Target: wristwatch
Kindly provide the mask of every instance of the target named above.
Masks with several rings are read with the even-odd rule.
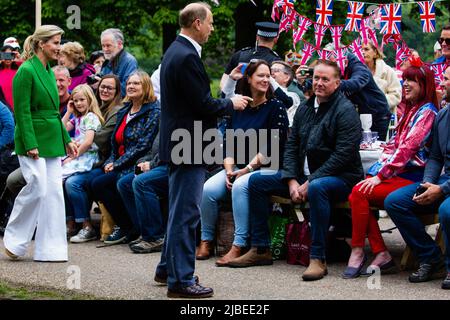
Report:
[[[253,172],[254,170],[254,169],[249,163],[246,167],[249,171],[249,173]]]

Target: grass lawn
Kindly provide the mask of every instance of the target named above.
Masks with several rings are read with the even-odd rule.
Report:
[[[60,290],[37,288],[27,287],[20,285],[13,284],[0,280],[0,300],[94,300],[99,298],[95,298],[97,297],[81,294],[79,294],[74,291],[58,291]]]

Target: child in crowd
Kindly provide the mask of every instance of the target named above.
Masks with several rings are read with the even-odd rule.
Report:
[[[62,120],[66,127],[67,131],[75,130],[74,140],[78,147],[79,152],[77,157],[73,159],[68,157],[63,162],[63,179],[75,173],[88,171],[92,169],[94,163],[98,161],[98,148],[93,141],[95,132],[99,130],[104,121],[96,99],[92,90],[88,85],[83,84],[76,87],[73,91],[67,107],[67,111]],[[71,113],[75,116],[70,119]]]

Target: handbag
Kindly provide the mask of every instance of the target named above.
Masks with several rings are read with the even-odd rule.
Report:
[[[289,218],[281,215],[272,213],[269,217],[268,222],[270,232],[271,240],[271,248],[272,256],[273,260],[282,260],[286,258],[286,225],[289,221]]]
[[[286,226],[286,235],[287,257],[287,264],[299,264],[304,266],[308,266],[310,259],[311,237],[311,233],[309,223],[306,219],[300,222],[288,223]]]

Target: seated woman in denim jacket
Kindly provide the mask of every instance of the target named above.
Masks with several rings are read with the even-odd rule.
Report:
[[[362,273],[362,269],[367,258],[364,252],[365,238],[367,237],[375,258],[371,263],[369,271],[376,267],[380,268],[382,274],[396,272],[396,267],[384,243],[376,217],[370,213],[370,206],[384,208],[384,199],[392,192],[400,188],[422,180],[425,164],[428,158],[431,132],[433,122],[437,113],[437,98],[433,73],[425,66],[418,64],[405,70],[403,74],[403,97],[406,107],[405,111],[396,128],[393,136],[384,148],[381,158],[370,168],[366,179],[358,183],[353,189],[349,198],[352,214],[352,252],[346,269],[342,275],[344,279],[357,277]]]
[[[253,150],[255,146],[250,144],[250,139],[246,139],[245,148],[236,151],[232,154],[227,153],[227,144],[234,143],[235,149],[237,149],[236,138],[232,141],[224,140],[224,169],[205,182],[201,205],[201,242],[196,254],[196,259],[208,259],[211,253],[218,213],[218,203],[226,199],[227,195],[231,192],[232,203],[235,226],[235,234],[232,248],[227,254],[216,262],[216,266],[226,266],[229,261],[243,254],[248,241],[249,218],[248,181],[251,175],[261,168],[267,155],[272,155],[270,148],[272,129],[279,129],[278,139],[281,150],[287,138],[288,120],[285,105],[275,98],[270,87],[270,78],[271,72],[269,64],[263,60],[259,60],[248,65],[240,83],[239,93],[254,99],[244,111],[234,111],[231,118],[231,123],[226,127],[234,130],[235,134],[238,129],[245,131],[253,129],[257,132],[258,140],[263,139],[260,129],[267,129],[267,140],[258,142],[258,147]],[[232,71],[238,70],[239,66]],[[282,154],[280,149],[278,154]]]
[[[122,201],[116,185],[121,177],[133,172],[137,160],[149,152],[159,131],[160,105],[155,96],[150,78],[146,72],[138,70],[131,74],[126,85],[125,107],[117,115],[117,123],[112,136],[112,154],[103,166],[104,173],[93,180],[91,184],[95,200],[101,201],[109,212],[116,223],[113,232],[104,242],[108,244],[119,244],[126,239],[131,240],[138,237],[138,233],[131,220]]]

